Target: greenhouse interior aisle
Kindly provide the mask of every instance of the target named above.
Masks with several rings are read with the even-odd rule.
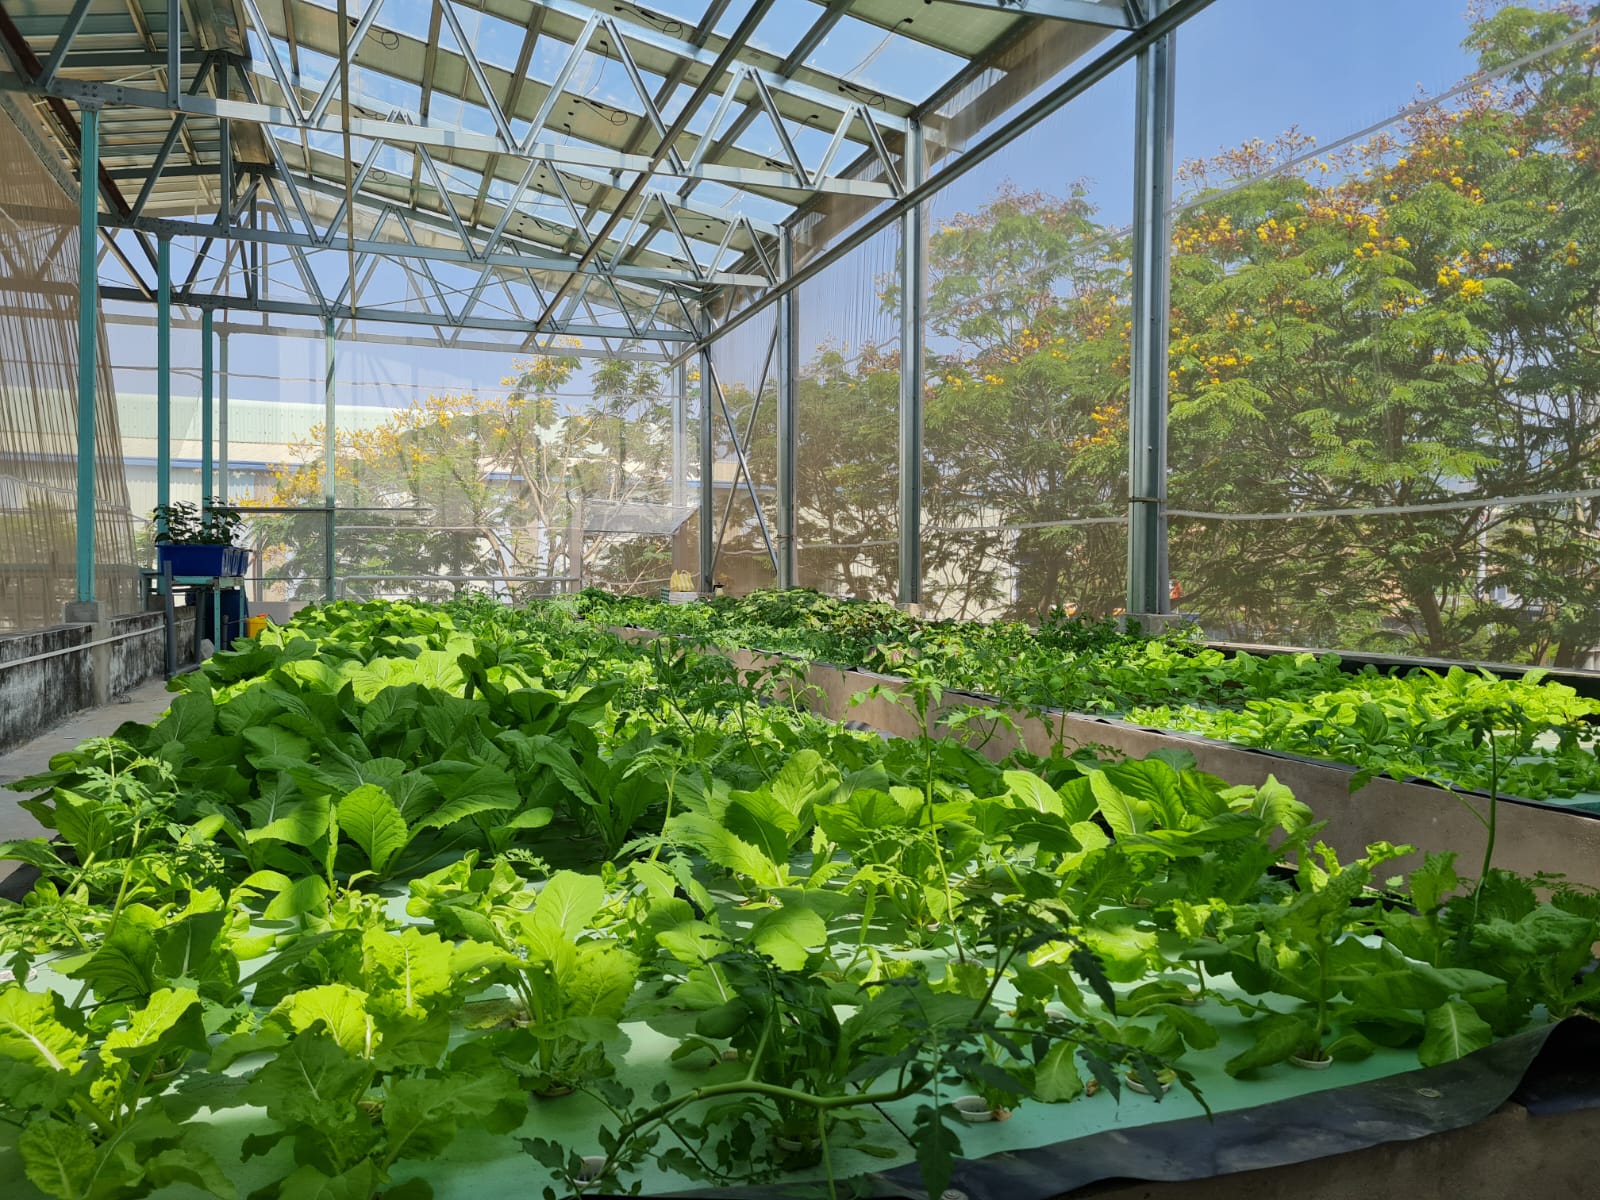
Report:
[[[162,680],[144,683],[108,705],[81,711],[63,723],[0,755],[0,789],[6,789],[17,780],[47,771],[52,757],[93,738],[110,737],[124,722],[152,723],[166,710],[172,699]],[[44,832],[36,819],[16,804],[22,797],[8,791],[0,805],[0,841],[40,836]],[[7,867],[0,866],[0,876],[11,873]]]

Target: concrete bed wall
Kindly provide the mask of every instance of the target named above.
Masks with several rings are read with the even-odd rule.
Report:
[[[1395,860],[1395,875],[1419,866],[1425,852],[1457,851],[1462,874],[1477,875],[1486,842],[1486,829],[1460,798],[1433,784],[1377,778],[1352,794],[1350,787],[1355,768],[1228,744],[1201,736],[1144,728],[1118,720],[1061,711],[1042,719],[1005,707],[992,698],[948,691],[933,718],[970,706],[999,709],[1015,724],[1016,732],[1000,727],[980,749],[988,758],[1002,760],[1021,744],[1036,754],[1048,754],[1058,741],[1068,753],[1080,747],[1101,746],[1131,757],[1143,757],[1161,748],[1181,748],[1193,753],[1199,768],[1235,784],[1260,785],[1271,775],[1294,792],[1327,825],[1320,836],[1346,860],[1361,855],[1367,845],[1380,841],[1417,846],[1417,855]],[[1498,806],[1494,866],[1529,875],[1546,872],[1600,888],[1600,819],[1542,804],[1508,800]],[[851,698],[876,686],[896,695],[903,683],[895,677],[815,663],[806,668],[806,705],[821,716],[857,721],[894,736],[912,737],[920,733],[914,714],[885,694],[852,706]],[[727,655],[746,672],[786,661],[785,657],[742,650]],[[659,636],[649,631],[616,628],[614,632],[636,639]],[[1488,798],[1469,794],[1467,799],[1483,809]],[[935,725],[935,736],[950,736],[950,730]]]
[[[112,618],[100,625],[74,624],[17,634],[0,635],[0,753],[28,741],[80,711],[106,702],[164,673],[165,651],[163,619],[161,613],[141,613]],[[187,658],[194,634],[195,609],[179,608],[176,614],[180,661]]]

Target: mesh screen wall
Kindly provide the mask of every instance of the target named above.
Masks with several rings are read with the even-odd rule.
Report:
[[[900,243],[899,227],[893,224],[798,288],[796,309],[798,351],[796,500],[798,583],[825,593],[893,602],[897,595],[899,503],[898,494],[899,325],[901,310],[897,271]]]
[[[0,278],[0,630],[36,629],[58,624],[75,588],[76,522],[76,404],[78,273],[77,202],[57,184],[7,110],[0,110]],[[139,605],[139,580],[112,380],[102,330],[97,383],[95,487],[96,585],[99,599],[113,614],[134,611]]]
[[[768,538],[776,508],[776,411],[775,352],[776,308],[771,305],[744,324],[712,343],[710,356],[717,386],[712,389],[714,525],[713,532],[717,547],[714,578],[730,595],[775,586],[776,573]]]
[[[1290,87],[1253,112],[1258,136],[1183,166],[1174,230],[1170,442],[1171,558],[1179,609],[1195,614],[1214,638],[1567,666],[1592,666],[1600,643],[1600,480],[1592,464],[1600,436],[1600,350],[1594,323],[1595,254],[1600,254],[1600,190],[1596,186],[1599,28],[1589,11],[1573,7],[1542,14],[1512,8],[1438,22],[1430,37],[1466,44],[1480,72],[1404,108],[1398,119],[1370,123],[1371,97],[1352,98],[1331,129],[1292,129],[1307,100]],[[1180,99],[1234,83],[1219,64],[1197,55],[1180,68]],[[1186,37],[1225,40],[1222,6],[1198,17]],[[1394,78],[1388,97],[1405,98],[1412,76]],[[1314,56],[1300,70],[1313,81],[1322,73]]]
[[[941,189],[928,205],[923,531],[924,607],[940,616],[1032,618],[1055,607],[1102,617],[1121,608],[1125,595],[1127,486],[1128,278],[1133,69],[1129,66],[1111,76],[1004,149],[984,166]]]

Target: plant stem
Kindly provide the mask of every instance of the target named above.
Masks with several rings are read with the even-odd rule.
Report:
[[[1491,728],[1486,734],[1489,744],[1491,761],[1490,782],[1490,795],[1485,852],[1478,882],[1474,890],[1472,924],[1477,925],[1481,896],[1490,872],[1495,845],[1498,803],[1499,775],[1497,735]]]

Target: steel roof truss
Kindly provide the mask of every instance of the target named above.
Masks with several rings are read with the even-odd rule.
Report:
[[[352,62],[383,6],[384,0],[370,0],[348,40],[348,56]],[[339,73],[335,71],[330,73],[306,118],[306,124],[315,125],[322,119],[332,98],[335,85],[339,78]],[[290,0],[284,0],[286,8]],[[253,4],[253,0],[245,1]]]
[[[517,143],[505,114],[489,83],[485,71],[464,32],[451,0],[434,0],[441,10],[445,20],[449,25],[457,43],[457,48],[481,94],[485,106],[490,114],[500,138],[508,149]]]
[[[306,115],[300,101],[297,88],[292,85],[290,76],[278,55],[274,38],[261,15],[255,0],[241,0],[248,21],[255,29],[270,70],[284,97],[285,104],[296,119],[296,124],[307,124]],[[332,72],[330,82],[337,77],[338,72]],[[246,33],[244,42],[248,48],[248,37]],[[242,76],[246,73],[242,70],[238,73]]]
[[[618,56],[643,108],[647,120],[655,132],[659,141],[664,144],[667,132],[667,126],[646,85],[639,68],[627,48],[616,22],[607,17],[602,23],[611,36]],[[674,146],[666,146],[667,156],[674,169],[681,173],[684,167],[683,160]]]
[[[529,154],[548,123],[549,119],[588,48],[590,38],[601,22],[599,15],[595,14],[589,17],[581,33],[573,43],[546,95],[535,115],[531,127],[518,146],[519,153]]]
[[[752,70],[745,73],[754,85],[757,97],[777,133],[783,152],[791,167],[800,180],[802,188],[808,189],[812,186],[811,178],[797,152],[788,129],[781,114],[777,108],[770,91],[758,72]]]

